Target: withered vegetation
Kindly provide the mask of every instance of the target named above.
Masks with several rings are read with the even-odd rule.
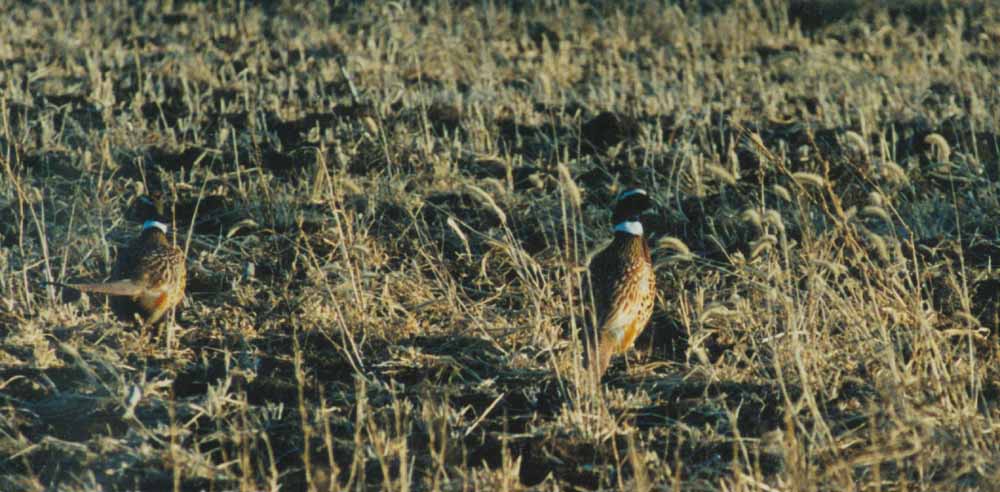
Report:
[[[1000,181],[1000,7],[988,2],[676,1],[672,2],[417,2],[6,2],[0,26],[0,490],[717,490],[994,489],[1000,476],[1000,361],[998,355]],[[660,204],[648,230],[660,289],[653,320],[628,360],[617,358],[600,389],[581,384],[579,333],[587,326],[586,260],[610,235],[609,201],[622,186],[643,185]],[[45,282],[104,279],[120,247],[139,230],[130,213],[140,195],[155,190],[169,196],[173,232],[188,254],[189,290],[172,330],[141,330],[114,317],[102,296],[74,296]]]

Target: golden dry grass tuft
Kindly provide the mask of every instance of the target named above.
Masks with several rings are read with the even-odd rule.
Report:
[[[1000,324],[1000,138],[1000,10],[990,2],[694,1],[606,5],[600,2],[416,2],[84,2],[7,3],[0,21],[0,487],[5,490],[802,490],[987,490],[1000,479],[1000,364],[997,347]],[[653,320],[628,360],[616,360],[601,388],[590,387],[578,362],[587,321],[586,259],[609,237],[608,203],[622,186],[642,185],[660,205],[649,225],[660,290]],[[100,295],[72,297],[44,282],[104,278],[120,246],[138,230],[128,210],[148,190],[169,196],[174,232],[188,253],[190,286],[172,338],[115,320]]]

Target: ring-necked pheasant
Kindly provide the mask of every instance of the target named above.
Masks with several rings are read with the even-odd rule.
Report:
[[[173,308],[183,299],[186,282],[185,254],[167,238],[167,226],[163,220],[163,204],[160,195],[140,197],[140,209],[145,211],[146,218],[140,236],[133,240],[125,249],[121,250],[108,283],[89,283],[55,284],[81,291],[106,294],[114,297],[111,304],[113,310],[119,317],[130,318],[136,313],[141,315],[146,325],[152,325],[158,322],[166,312]]]
[[[632,187],[620,193],[615,201],[613,216],[614,240],[592,259],[589,267],[597,325],[597,341],[592,341],[587,345],[596,345],[596,354],[593,347],[588,347],[588,365],[595,370],[598,379],[604,374],[613,355],[628,350],[645,327],[651,317],[656,293],[655,280],[649,248],[646,241],[640,215],[654,205],[645,190]]]

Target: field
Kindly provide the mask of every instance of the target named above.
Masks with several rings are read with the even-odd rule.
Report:
[[[0,2],[0,383],[0,490],[311,490],[755,490],[997,490],[1000,486],[1000,83],[1000,8],[990,1],[818,2],[763,0],[648,2],[391,2]],[[578,339],[588,325],[587,259],[611,238],[610,201],[626,186],[643,186],[659,204],[646,226],[657,274],[658,295],[653,319],[631,354],[616,358],[599,388],[584,384]],[[142,194],[156,191],[168,196],[175,240],[188,254],[189,290],[172,323],[144,329],[115,317],[101,295],[80,295],[46,283],[106,279],[120,248],[140,231],[131,211]]]

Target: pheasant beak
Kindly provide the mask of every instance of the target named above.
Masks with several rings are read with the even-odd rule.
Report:
[[[640,215],[657,215],[660,208],[661,208],[659,202],[648,196],[644,207],[640,213]]]
[[[659,202],[650,198],[644,209],[641,210],[637,215],[636,219],[648,223],[655,222],[655,219],[661,215],[662,208]]]

